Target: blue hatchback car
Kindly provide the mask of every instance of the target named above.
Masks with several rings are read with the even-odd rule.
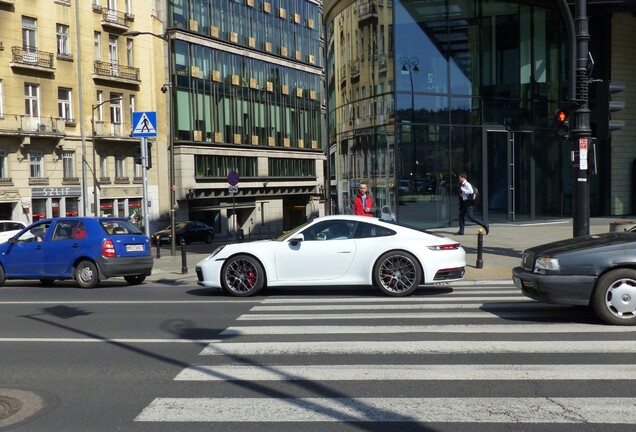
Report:
[[[141,284],[152,271],[153,260],[149,238],[127,220],[123,218],[67,217],[41,220],[23,229],[5,243],[0,244],[0,287],[9,279],[38,279],[45,284],[51,284],[56,280],[75,279],[81,287],[90,288],[97,286],[100,280],[113,277],[123,277],[131,285]]]

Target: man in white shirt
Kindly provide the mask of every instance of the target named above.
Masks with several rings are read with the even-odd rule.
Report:
[[[482,221],[474,217],[473,210],[474,202],[471,197],[474,192],[472,185],[468,182],[466,173],[461,172],[458,177],[460,184],[460,193],[459,198],[460,202],[459,207],[459,231],[454,234],[459,235],[464,235],[465,219],[467,217],[471,221],[483,227],[487,235],[489,232],[489,225],[487,225]]]

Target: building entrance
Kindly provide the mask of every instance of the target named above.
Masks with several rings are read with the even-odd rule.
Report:
[[[533,136],[532,132],[503,129],[486,129],[484,139],[487,144],[483,148],[484,153],[483,158],[484,162],[481,193],[481,202],[476,204],[487,218],[488,222],[525,220],[534,218],[535,211],[534,188],[535,167],[531,152]]]

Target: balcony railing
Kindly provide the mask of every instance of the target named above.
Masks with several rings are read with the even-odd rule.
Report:
[[[54,67],[53,58],[54,60],[54,53],[31,49],[25,49],[15,45],[12,49],[12,62],[11,66],[16,66],[42,70],[53,71]]]
[[[139,81],[139,68],[124,65],[117,63],[110,63],[99,61],[94,61],[94,71],[96,76],[108,79],[113,78],[117,80],[123,79],[124,80]]]
[[[132,124],[128,123],[108,123],[101,121],[95,121],[94,128],[95,136],[104,139],[109,139],[107,138],[116,139],[123,139],[130,140],[132,131]]]
[[[65,134],[65,130],[66,120],[62,118],[29,116],[25,114],[6,114],[0,118],[0,134],[5,135],[31,133],[36,134],[47,134],[60,135]]]
[[[110,26],[125,30],[128,28],[128,21],[134,20],[134,17],[132,15],[119,11],[112,9],[102,9],[102,26]]]

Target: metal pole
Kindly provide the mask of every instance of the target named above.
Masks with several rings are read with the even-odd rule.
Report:
[[[173,102],[174,91],[172,79],[172,64],[171,41],[169,36],[166,32],[164,39],[167,43],[168,69],[170,87],[169,88],[168,107],[170,115],[169,136],[169,159],[170,203],[171,249],[171,256],[176,256],[175,222],[176,200],[175,169],[174,131],[174,115]]]
[[[91,119],[92,147],[93,146],[92,152],[93,174],[93,182],[94,204],[94,216],[99,216],[99,211],[98,186],[98,182],[96,162],[96,135],[94,115],[94,110],[107,103],[117,102],[122,101],[122,98],[113,98],[92,106]]]
[[[87,191],[86,148],[86,139],[84,129],[83,91],[82,73],[81,71],[82,63],[80,37],[81,32],[80,25],[79,2],[75,2],[77,53],[78,85],[79,101],[79,118],[80,132],[82,144],[82,212],[82,216],[87,216]]]
[[[150,236],[149,230],[148,215],[148,209],[147,186],[147,172],[148,160],[147,153],[148,155],[147,137],[141,137],[140,144],[141,148],[142,166],[142,187],[143,191],[142,208],[142,220],[144,224],[144,231],[146,236]]]
[[[587,0],[577,0],[575,14],[576,36],[576,76],[571,78],[576,81],[576,100],[577,108],[575,112],[575,126],[572,133],[575,154],[579,153],[573,168],[574,192],[573,237],[589,235],[590,227],[590,211],[588,171],[587,162],[588,148],[591,144],[590,112],[588,104],[589,98],[589,71],[588,67],[589,45],[590,36],[588,31]]]

